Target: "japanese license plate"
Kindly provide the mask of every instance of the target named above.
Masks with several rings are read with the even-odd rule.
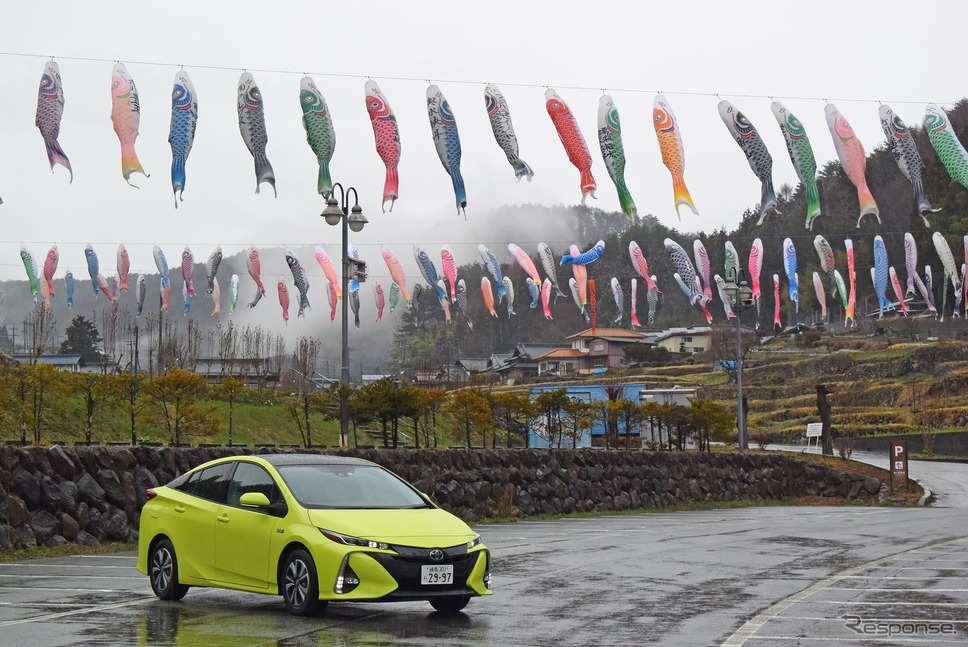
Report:
[[[421,585],[448,585],[453,583],[453,565],[421,565]]]

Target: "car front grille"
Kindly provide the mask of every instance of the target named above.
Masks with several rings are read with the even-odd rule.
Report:
[[[465,584],[477,560],[477,553],[468,554],[465,546],[442,549],[444,557],[434,562],[429,556],[431,549],[396,546],[391,546],[397,553],[396,555],[377,553],[369,554],[398,582],[399,588],[390,596],[397,598],[416,597],[425,598],[440,594],[451,594],[459,592],[473,593]],[[421,565],[442,565],[451,563],[454,567],[454,583],[447,585],[421,585]]]

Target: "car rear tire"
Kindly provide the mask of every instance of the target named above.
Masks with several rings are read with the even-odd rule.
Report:
[[[173,545],[169,539],[163,539],[154,544],[148,556],[148,563],[149,577],[152,590],[159,599],[171,601],[177,601],[182,599],[188,591],[189,587],[178,582],[178,570],[177,559]]]
[[[458,596],[434,598],[429,601],[435,610],[442,614],[449,615],[456,614],[465,608],[472,597],[468,595],[463,596]]]
[[[324,608],[326,603],[319,601],[318,576],[314,561],[309,553],[302,549],[297,549],[290,552],[283,563],[282,572],[282,593],[285,604],[288,610],[295,615],[304,616],[310,615]]]

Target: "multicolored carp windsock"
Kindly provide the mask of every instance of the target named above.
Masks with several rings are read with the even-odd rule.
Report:
[[[774,292],[774,330],[778,331],[782,330],[781,310],[780,291],[780,282],[778,274],[773,274]]]
[[[154,245],[153,248],[152,253],[155,264],[161,278],[161,283],[162,287],[170,287],[169,268],[166,258],[163,251],[158,245]]]
[[[926,226],[930,225],[924,215],[940,210],[933,209],[926,195],[922,177],[925,167],[909,130],[903,122],[888,105],[882,104],[879,109],[880,122],[895,161],[900,171],[912,183],[917,211]]]
[[[905,266],[907,273],[907,294],[913,294],[916,286],[918,291],[924,300],[927,308],[930,312],[937,312],[933,301],[933,297],[930,291],[917,272],[917,258],[918,254],[915,240],[912,234],[906,232],[905,237]]]
[[[48,312],[52,311],[51,294],[50,294],[47,282],[41,278],[38,282],[38,287],[44,310]]]
[[[889,280],[889,267],[887,249],[881,236],[877,235],[874,239],[873,250],[874,265],[872,271],[874,276],[873,281],[878,300],[879,318],[883,317],[884,308],[890,308],[891,303],[887,296],[887,288]]]
[[[377,309],[377,314],[376,323],[380,322],[382,318],[385,305],[385,297],[383,289],[379,282],[377,282],[374,287],[375,305]]]
[[[711,263],[707,252],[702,242],[696,238],[693,245],[697,271],[697,275],[701,280],[701,284],[705,302],[709,302],[712,298]]]
[[[553,123],[558,135],[571,163],[579,170],[583,206],[589,194],[594,199],[597,186],[591,172],[592,160],[583,136],[573,114],[567,105],[554,90],[549,88],[545,93],[547,111]]]
[[[945,111],[939,106],[935,104],[927,104],[924,119],[924,126],[933,147],[952,180],[968,188],[968,153],[956,135]]]
[[[513,243],[510,243],[506,246],[518,264],[532,280],[537,283],[541,282],[540,276],[533,261],[525,251]]]
[[[856,297],[856,278],[854,252],[851,239],[846,239],[845,244],[847,260],[849,291],[845,313],[845,325],[846,327],[849,320],[852,325],[856,325],[855,317]]]
[[[239,279],[238,275],[233,273],[230,280],[230,313],[235,311],[238,302],[239,290]]]
[[[73,297],[75,285],[74,277],[72,272],[68,271],[65,276],[65,285],[67,300],[67,305],[69,308],[73,306]]]
[[[763,245],[760,238],[756,238],[752,243],[748,261],[748,270],[750,275],[752,294],[756,304],[757,314],[756,329],[759,329],[760,308],[761,296],[760,278],[763,262]]]
[[[823,284],[823,281],[818,272],[813,272],[812,278],[817,300],[821,308],[822,322],[827,323],[827,309],[825,292]]]
[[[397,285],[408,305],[412,304],[412,298],[407,289],[406,279],[401,265],[398,259],[388,248],[381,246],[381,252],[389,271],[392,280]]]
[[[360,290],[350,290],[350,309],[353,313],[353,327],[360,328]]]
[[[99,260],[91,244],[87,244],[84,250],[87,264],[88,272],[91,279],[93,292],[95,296],[99,293],[99,288],[97,278],[99,271]]]
[[[653,324],[657,308],[660,292],[656,283],[656,275],[651,276],[652,281],[649,286],[647,294],[648,312],[648,321],[651,326]]]
[[[634,218],[637,214],[637,210],[626,184],[625,177],[625,168],[626,160],[621,135],[621,125],[618,111],[612,98],[608,95],[604,95],[600,98],[598,114],[598,138],[605,167],[617,190],[622,212],[630,219]]]
[[[479,244],[478,249],[483,265],[493,278],[497,286],[498,303],[505,297],[505,290],[500,265],[493,253],[483,244]]]
[[[932,271],[930,265],[926,265],[924,269],[925,276],[924,279],[928,293],[932,298],[932,304],[934,301],[933,282],[933,278]],[[936,307],[934,310],[936,319],[939,313]],[[943,304],[942,306],[942,312],[943,310]],[[943,312],[941,313],[943,317]]]
[[[109,285],[112,305],[111,310],[112,319],[116,320],[117,318],[119,306],[119,290],[118,283],[114,276],[110,278]]]
[[[450,297],[452,301],[456,298],[456,285],[457,275],[456,262],[452,252],[447,245],[443,245],[441,249],[441,253],[442,271],[444,276],[447,280],[450,290]]]
[[[351,275],[350,288],[351,291],[358,291],[360,287],[359,275],[355,268],[354,268]],[[351,242],[348,246],[349,257],[357,261],[361,261],[360,255],[358,250]]]
[[[399,303],[400,290],[399,286],[395,282],[391,281],[388,300],[390,307],[390,311],[391,313],[395,312],[398,301]]]
[[[299,307],[297,317],[303,317],[306,308],[311,308],[308,296],[309,284],[305,270],[291,249],[285,249],[285,259],[293,277],[294,284],[299,294]]]
[[[451,178],[455,195],[458,215],[463,209],[466,217],[466,209],[467,203],[465,185],[460,171],[461,149],[459,134],[454,115],[445,97],[437,85],[430,85],[426,91],[428,115],[433,139],[437,153],[443,167]]]
[[[908,309],[904,297],[905,297],[904,292],[899,279],[893,266],[889,266],[889,270],[890,280],[896,297],[897,297],[899,306],[904,316],[908,316]]]
[[[517,313],[513,310],[514,294],[513,283],[509,277],[505,275],[503,278],[503,284],[505,288],[506,296],[506,304],[508,316],[514,315]]]
[[[550,247],[545,242],[539,242],[537,246],[537,250],[545,275],[550,281],[555,290],[555,296],[556,300],[560,296],[566,296],[561,290],[558,284],[557,275],[557,265],[554,259],[554,255]],[[542,285],[540,281],[535,282],[540,286]]]
[[[457,282],[455,303],[456,302],[458,310],[470,330],[473,330],[473,323],[469,316],[467,297],[466,285],[463,279],[459,279]]]
[[[183,316],[188,316],[190,309],[192,300],[192,296],[187,290],[187,284],[183,283],[182,289],[183,303],[184,305]]]
[[[697,304],[705,301],[703,292],[697,286],[697,276],[691,261],[683,248],[678,243],[667,237],[664,241],[665,250],[669,253],[674,266],[679,277],[680,286],[688,298],[691,304]]]
[[[860,212],[857,223],[859,229],[862,218],[866,215],[874,215],[880,224],[879,210],[867,184],[865,175],[866,171],[866,157],[864,148],[850,125],[833,103],[828,103],[825,107],[826,121],[840,162],[845,174],[857,189]]]
[[[120,283],[119,287],[120,291],[127,292],[128,288],[128,283],[127,278],[130,267],[130,259],[127,251],[124,245],[120,244],[118,247],[116,257],[116,267]]]
[[[144,274],[139,274],[137,278],[136,285],[137,316],[140,316],[143,312],[144,304],[146,297],[147,290],[146,281]]]
[[[541,294],[543,313],[546,320],[552,320],[553,318],[550,309],[550,302],[552,286],[550,281],[547,277],[542,284]]]
[[[402,150],[398,124],[395,116],[386,98],[375,81],[369,79],[365,85],[365,101],[375,138],[376,150],[386,167],[386,176],[381,206],[386,213],[386,203],[390,201],[390,212],[395,201],[399,196],[399,189],[398,166]]]
[[[52,296],[54,296],[53,278],[59,263],[59,252],[56,244],[53,244],[45,258],[43,269],[43,279],[47,285],[48,293]]]
[[[336,138],[331,116],[326,101],[311,77],[307,76],[301,80],[300,89],[300,103],[302,111],[302,121],[307,137],[307,141],[318,162],[317,192],[325,198],[329,198],[333,191],[333,182],[331,178],[329,166],[335,150]]]
[[[485,88],[484,93],[485,105],[495,139],[514,170],[517,181],[526,176],[529,182],[533,179],[533,171],[519,156],[519,147],[510,116],[509,110],[505,98],[496,85],[488,84]]]
[[[280,280],[277,284],[278,299],[282,310],[282,315],[285,322],[288,322],[289,318],[289,312],[288,312],[290,301],[287,287],[284,281]]]
[[[213,289],[210,293],[212,297],[214,306],[211,316],[221,315],[221,298],[220,287],[217,278],[214,278],[213,283]]]
[[[957,294],[961,289],[961,280],[954,259],[953,255],[947,241],[940,232],[935,232],[932,236],[932,240],[940,260],[943,266],[945,275],[949,277]]]
[[[445,323],[450,324],[452,320],[450,308],[450,303],[446,295],[446,286],[444,283],[443,279],[438,279],[438,285],[434,286],[437,293],[439,302],[445,315]]]
[[[322,270],[329,284],[333,285],[336,294],[338,298],[342,298],[342,290],[340,286],[340,281],[335,269],[328,255],[320,245],[315,245],[314,251],[316,259]]]
[[[331,283],[327,281],[326,286],[327,298],[331,311],[331,321],[334,321],[337,315],[337,305],[338,301],[335,286]]]
[[[186,181],[186,165],[194,140],[198,115],[198,105],[196,91],[190,78],[184,70],[179,70],[175,76],[172,97],[170,131],[168,140],[172,153],[171,180],[173,191],[176,198],[174,207],[178,208],[178,202],[183,199],[183,193]]]
[[[732,242],[727,240],[724,245],[724,265],[725,281],[738,282],[739,256]]]
[[[821,215],[820,197],[816,179],[817,164],[811,145],[802,123],[778,101],[774,101],[771,106],[774,115],[783,134],[789,156],[799,179],[804,185],[806,197],[806,207],[807,211],[805,225],[808,230],[812,230],[815,218]]]
[[[651,289],[653,283],[647,262],[641,249],[635,241],[630,241],[629,246],[629,254],[632,265],[635,270],[646,282],[649,289]]]
[[[439,283],[439,278],[436,269],[427,253],[419,247],[414,245],[413,252],[415,260],[425,280],[431,288],[437,291],[438,299],[442,298],[446,298],[446,290],[440,288]]]
[[[677,121],[667,99],[660,94],[654,98],[653,107],[653,123],[660,149],[662,160],[671,173],[674,193],[674,199],[677,215],[681,218],[679,207],[684,205],[689,207],[696,216],[698,213],[684,181],[684,170],[685,166],[683,145]]]
[[[610,283],[614,301],[616,305],[618,313],[617,317],[613,321],[616,325],[620,325],[624,316],[624,294],[619,281],[616,277],[612,277]]]
[[[483,300],[485,307],[493,318],[498,316],[495,310],[495,304],[490,279],[486,276],[481,277],[481,287]],[[501,287],[503,291],[503,283]]]
[[[580,300],[583,306],[587,304],[587,289],[588,283],[587,268],[583,265],[572,264],[572,270],[574,278],[577,284]],[[576,245],[571,245],[569,252],[572,256],[576,256],[580,255],[580,251]]]
[[[183,279],[185,283],[187,292],[190,296],[194,296],[195,292],[193,284],[194,264],[194,258],[190,249],[187,245],[183,251],[181,259],[181,270]]]
[[[718,105],[720,117],[734,139],[746,156],[750,167],[761,183],[761,199],[758,225],[762,223],[766,214],[769,209],[776,209],[777,203],[773,185],[772,172],[772,158],[765,144],[756,129],[745,115],[738,110],[728,101],[722,100]]]
[[[848,294],[845,283],[839,271],[835,269],[834,272],[834,279],[840,298],[842,305],[845,310],[848,306]]]
[[[796,250],[791,238],[787,238],[783,240],[784,260],[784,265],[789,287],[789,298],[794,305],[795,315],[795,325],[800,326],[798,310],[799,297]]]
[[[161,284],[160,280],[160,311],[167,311],[169,304],[171,288],[170,287],[170,283],[166,286]]]
[[[58,64],[52,60],[46,63],[41,79],[39,88],[35,124],[39,129],[44,141],[51,170],[53,172],[55,164],[61,164],[69,170],[72,183],[73,173],[69,159],[58,141],[65,101]]]
[[[569,284],[570,290],[574,301],[579,310],[581,315],[585,317],[586,321],[590,319],[583,302],[582,297],[579,291],[578,283],[575,278],[569,278]],[[540,299],[540,287],[537,292]],[[532,307],[536,306],[533,302]],[[533,283],[528,285],[530,287]]]
[[[947,296],[949,279],[949,275],[945,272],[942,279],[942,292],[941,290],[942,299],[940,311],[941,316],[940,321],[944,321],[944,315],[946,311]]]
[[[536,283],[533,279],[527,276],[526,282],[531,299],[530,308],[533,309],[537,308],[540,302],[540,284]],[[573,297],[576,293],[577,288],[576,287],[573,291]],[[577,296],[579,306],[581,306],[580,299]]]
[[[575,265],[587,265],[597,260],[601,257],[605,250],[605,245],[604,241],[600,240],[592,248],[577,255],[573,253],[565,254],[561,259],[559,265],[564,265],[571,262]]]
[[[835,267],[835,257],[832,248],[823,236],[817,235],[814,240],[814,246],[819,258],[820,264],[822,269],[827,276],[831,283],[832,289],[831,295],[834,299],[838,294],[836,285],[833,281],[833,274]]]
[[[238,85],[237,105],[240,133],[242,138],[254,160],[257,185],[255,193],[260,193],[260,186],[264,182],[272,186],[275,196],[277,196],[274,173],[271,165],[267,157],[266,150],[268,140],[265,119],[263,97],[251,73],[245,72],[240,77]]]
[[[964,263],[961,268],[961,277],[959,281],[959,288],[956,289],[954,295],[954,307],[953,314],[954,318],[960,318],[961,314],[960,314],[963,297],[963,292],[965,269]]]
[[[96,283],[100,291],[110,302],[114,302],[117,298],[114,294],[108,282],[103,275],[99,274],[96,277]]]
[[[114,129],[121,145],[121,171],[126,182],[131,186],[130,177],[135,172],[148,176],[137,157],[135,149],[135,142],[139,134],[140,120],[140,103],[135,83],[123,64],[119,62],[114,67],[112,73],[112,110],[111,117]]]
[[[630,287],[630,324],[634,330],[641,327],[637,314],[637,280],[632,277]]]
[[[726,291],[726,282],[719,274],[715,274],[713,279],[717,286],[719,297],[723,305],[725,314],[728,320],[736,316],[732,309],[731,305],[730,298]]]
[[[35,258],[28,248],[22,244],[20,250],[21,257],[29,283],[30,291],[36,303],[39,292],[38,277],[38,270]]]
[[[261,261],[258,251],[255,247],[251,246],[247,249],[246,260],[246,267],[250,276],[256,284],[257,290],[253,301],[248,304],[248,308],[254,308],[265,294],[265,289],[261,279]]]
[[[214,291],[214,282],[216,278],[218,269],[223,257],[222,249],[220,245],[217,245],[208,258],[205,265],[205,270],[207,285],[207,293],[210,294]]]

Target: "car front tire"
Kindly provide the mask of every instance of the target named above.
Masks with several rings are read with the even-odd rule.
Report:
[[[466,607],[470,600],[471,596],[458,596],[434,598],[429,601],[430,603],[437,612],[447,615],[453,615],[458,613]]]
[[[282,593],[285,604],[288,610],[295,615],[304,616],[310,615],[324,608],[326,604],[319,601],[318,577],[314,561],[309,553],[302,549],[296,549],[287,556],[282,568]]]
[[[178,568],[175,550],[170,540],[164,539],[154,544],[149,554],[149,577],[152,590],[159,599],[171,601],[177,601],[182,599],[188,591],[189,587],[178,582]]]

